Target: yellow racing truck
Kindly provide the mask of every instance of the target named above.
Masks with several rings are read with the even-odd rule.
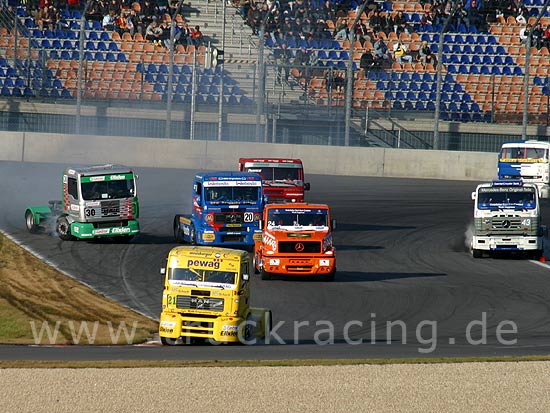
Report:
[[[163,345],[175,345],[182,342],[189,343],[197,338],[216,343],[240,342],[244,344],[254,344],[268,333],[271,327],[271,311],[263,308],[251,308],[250,303],[250,277],[251,263],[249,254],[245,251],[230,249],[200,246],[180,246],[174,248],[169,252],[166,265],[161,271],[165,278],[165,284],[162,300],[162,309],[159,326],[159,335]]]

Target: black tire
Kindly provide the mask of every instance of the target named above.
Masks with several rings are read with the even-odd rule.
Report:
[[[481,250],[477,249],[472,249],[472,254],[473,258],[482,258],[483,254],[483,252]]]
[[[36,225],[33,213],[29,210],[27,210],[25,214],[25,219],[26,225],[28,232],[33,234],[38,232],[38,225]]]
[[[134,235],[122,235],[124,236],[120,236],[114,237],[112,238],[115,243],[121,243],[119,244],[129,243],[134,237]]]
[[[535,260],[540,260],[543,255],[543,251],[542,249],[540,250],[536,250],[534,251],[530,254],[532,259]]]
[[[66,241],[74,240],[75,238],[71,233],[71,231],[70,224],[65,216],[62,216],[57,219],[56,226],[56,231],[58,235],[61,240]]]
[[[177,341],[177,339],[173,338],[161,337],[161,342],[163,345],[174,346],[176,345]]]
[[[182,232],[179,220],[180,219],[180,215],[176,215],[174,219],[173,227],[174,237],[176,243],[183,243],[184,241],[183,232]]]
[[[190,245],[195,245],[197,244],[196,237],[196,232],[193,224],[191,224],[190,227],[190,235],[189,233],[190,241]]]
[[[260,275],[262,280],[271,280],[272,278],[272,274],[264,270],[266,269],[262,268],[260,271]]]
[[[335,278],[336,269],[330,273],[324,275],[324,281],[329,282],[333,282]]]
[[[254,274],[258,274],[261,272],[258,269],[257,265],[256,264],[256,257],[254,254],[253,258],[253,262]]]
[[[250,317],[247,317],[246,319],[246,323],[244,327],[243,336],[243,340],[246,344],[247,343],[252,340],[253,336],[252,325],[249,324],[251,320]]]

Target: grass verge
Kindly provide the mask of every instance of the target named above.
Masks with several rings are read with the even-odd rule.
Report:
[[[123,306],[99,294],[75,280],[55,270],[4,236],[0,233],[0,344],[90,345],[123,345],[143,342],[152,336],[158,327],[158,323]]]

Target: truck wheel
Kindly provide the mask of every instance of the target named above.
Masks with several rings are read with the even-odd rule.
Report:
[[[246,319],[246,323],[244,327],[243,336],[243,340],[247,343],[252,340],[253,336],[252,325],[250,324],[251,322],[251,318],[249,315]]]
[[[335,278],[335,276],[336,270],[333,271],[329,273],[324,275],[324,280],[328,282],[333,282]]]
[[[266,269],[262,268],[260,271],[261,279],[264,280],[271,280],[272,278],[272,274],[264,270]]]
[[[190,235],[189,233],[190,241],[190,245],[195,245],[197,244],[196,237],[196,233],[195,228],[193,224],[191,224],[190,227]]]
[[[177,339],[173,338],[161,337],[161,342],[163,345],[174,346],[176,345],[177,341]]]
[[[540,260],[540,259],[543,255],[543,251],[542,249],[540,250],[536,250],[531,253],[531,255],[532,259],[536,260]]]
[[[36,233],[38,230],[38,225],[35,224],[35,221],[33,213],[29,210],[27,210],[25,214],[26,227],[27,227],[29,233]]]
[[[254,274],[259,274],[259,272],[256,262],[256,257],[254,254],[253,261]]]
[[[174,237],[176,243],[183,243],[184,241],[183,233],[181,229],[180,222],[179,224],[180,215],[176,215],[174,219],[173,227]]]
[[[113,237],[112,240],[116,243],[121,243],[119,244],[129,243],[134,237],[134,235],[123,235],[125,236],[121,236]]]
[[[64,241],[69,241],[74,239],[74,237],[71,233],[71,231],[70,224],[65,216],[62,216],[57,219],[56,226],[56,231],[60,239]]]
[[[472,249],[472,254],[473,258],[482,258],[482,254],[483,254],[481,250],[477,249]]]

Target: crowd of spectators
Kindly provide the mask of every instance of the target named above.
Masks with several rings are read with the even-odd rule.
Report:
[[[29,0],[25,2],[27,14],[33,17],[36,25],[40,30],[48,29],[54,31],[59,29],[64,30],[69,29],[71,20],[77,19],[80,14],[85,12],[86,21],[98,21],[103,31],[114,31],[121,35],[128,33],[132,36],[139,33],[144,38],[160,46],[169,47],[171,17],[177,11],[179,0],[141,0],[137,1],[123,0],[90,0],[86,12],[84,7],[85,3],[78,0]],[[175,44],[200,46],[204,40],[204,36],[199,26],[191,27],[180,12],[175,25]]]

